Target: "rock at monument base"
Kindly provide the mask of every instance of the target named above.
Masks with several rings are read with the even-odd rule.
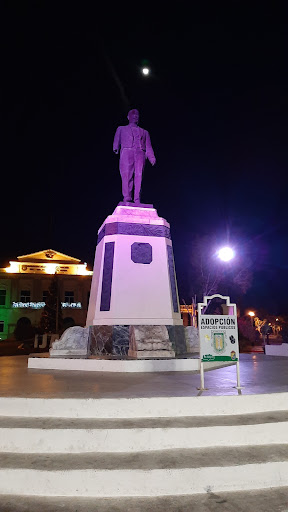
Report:
[[[129,345],[129,325],[114,325],[113,328],[113,354],[116,355],[122,356],[126,356],[128,355]]]
[[[128,355],[130,357],[139,359],[148,358],[175,358],[175,353],[172,348],[172,344],[169,338],[167,327],[163,325],[130,325],[130,341]]]
[[[89,329],[78,326],[74,326],[65,330],[60,339],[53,342],[49,352],[51,357],[72,358],[72,357],[79,358],[87,358],[88,354],[88,339]]]
[[[172,344],[172,347],[176,355],[176,356],[181,355],[187,353],[187,348],[185,335],[184,326],[182,325],[168,325],[165,327],[167,327],[169,338]]]
[[[94,325],[86,328],[78,326],[68,328],[63,334],[60,339],[53,342],[50,352],[50,357],[69,358],[86,358],[90,356],[100,356],[129,357],[137,359],[154,358],[175,358],[175,354],[180,355],[189,352],[199,352],[199,341],[198,330],[194,328],[180,326],[148,325]],[[187,333],[187,328],[192,331]]]
[[[188,353],[197,353],[200,351],[199,332],[197,327],[189,326],[185,326],[184,329],[186,342],[187,350]]]
[[[113,346],[112,338],[113,334],[113,326],[103,325],[98,326],[89,326],[89,355],[95,356],[103,354],[111,354]]]
[[[107,355],[109,354],[117,356],[127,356],[128,352],[129,344],[129,326],[119,325],[94,325],[89,327],[89,355],[96,356]]]

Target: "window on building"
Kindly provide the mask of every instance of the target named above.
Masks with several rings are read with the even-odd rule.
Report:
[[[6,290],[0,290],[0,306],[5,306],[6,298]]]
[[[31,300],[31,295],[30,290],[21,290],[20,301],[23,302],[30,302]]]
[[[65,293],[64,302],[71,303],[75,302],[74,295],[74,291],[65,291]]]
[[[43,294],[42,301],[46,303],[47,301],[48,294],[48,290],[44,290],[46,291],[43,291]]]
[[[4,321],[0,321],[0,333],[3,333],[4,331]]]

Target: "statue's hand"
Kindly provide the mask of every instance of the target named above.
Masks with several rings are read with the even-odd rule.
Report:
[[[118,149],[115,149],[113,150],[115,154],[118,154]]]
[[[156,158],[154,157],[155,158],[152,158],[151,157],[150,162],[153,167],[156,163]]]

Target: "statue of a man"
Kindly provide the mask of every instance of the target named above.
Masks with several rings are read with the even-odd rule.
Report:
[[[140,196],[142,177],[142,173],[144,168],[146,157],[153,166],[156,162],[148,131],[138,126],[139,118],[139,114],[138,110],[134,109],[128,112],[128,116],[129,124],[127,125],[118,127],[114,138],[113,150],[117,155],[121,146],[119,167],[122,180],[123,202],[132,202],[133,180],[134,182],[134,203],[140,203]]]

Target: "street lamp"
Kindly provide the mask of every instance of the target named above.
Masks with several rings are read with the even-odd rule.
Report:
[[[253,318],[255,317],[255,312],[251,311],[249,311],[248,314],[250,316],[251,320],[252,327],[254,327],[254,322]]]
[[[224,247],[219,250],[218,250],[217,254],[219,258],[220,259],[225,262],[227,262],[233,259],[235,255],[235,251],[230,247],[226,246],[227,247]]]

